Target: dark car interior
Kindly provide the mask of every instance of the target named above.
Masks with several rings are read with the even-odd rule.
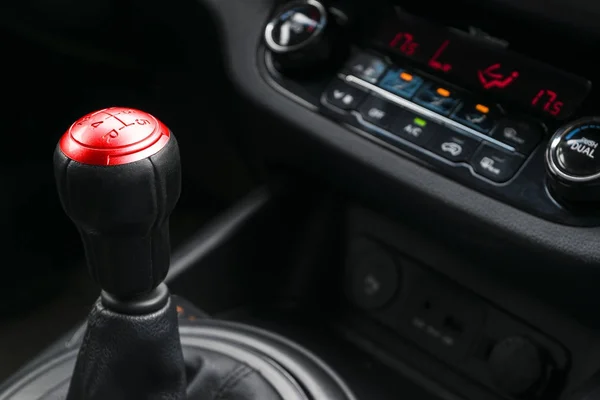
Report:
[[[29,0],[0,5],[4,82],[2,86],[4,123],[2,250],[5,256],[0,295],[0,400],[158,399],[247,400],[600,400],[600,162],[595,159],[600,140],[600,77],[594,56],[600,42],[600,4],[589,0],[420,0],[316,0],[48,1]]]

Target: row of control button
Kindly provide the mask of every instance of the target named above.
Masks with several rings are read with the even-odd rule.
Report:
[[[490,105],[482,104],[469,98],[454,90],[426,79],[405,69],[389,65],[379,57],[366,53],[360,53],[347,64],[344,72],[355,76],[371,84],[376,84],[381,88],[391,93],[411,101],[440,115],[451,119],[465,126],[487,135],[514,148],[521,154],[528,155],[535,147],[541,139],[542,131],[540,125],[505,117],[501,109],[496,105]]]
[[[360,104],[367,94],[365,91],[359,89],[349,85],[341,80],[336,79],[329,86],[325,93],[325,97],[328,103],[335,106],[340,109],[345,110],[352,110],[357,108],[358,104]]]
[[[382,98],[371,95],[362,90],[352,86],[341,80],[336,79],[325,92],[325,99],[329,104],[346,111],[356,110],[364,121],[424,148],[450,161],[458,163],[469,163],[475,172],[495,182],[505,182],[511,178],[524,161],[524,157],[517,153],[503,150],[484,143],[478,138],[460,133],[443,126],[423,116],[418,115]]]

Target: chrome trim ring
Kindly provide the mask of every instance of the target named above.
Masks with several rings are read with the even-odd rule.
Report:
[[[324,29],[327,23],[327,12],[324,6],[319,2],[315,0],[300,0],[287,4],[285,9],[277,13],[276,17],[271,20],[267,25],[265,29],[265,40],[268,47],[271,51],[278,53],[288,53],[303,48],[316,40]],[[282,46],[275,42],[273,38],[273,30],[281,15],[294,7],[301,5],[310,5],[315,7],[320,12],[321,17],[316,28],[308,39],[301,43],[291,46]]]
[[[600,124],[600,117],[585,117],[572,122],[559,129],[551,138],[548,147],[547,147],[545,156],[546,164],[551,173],[563,180],[571,182],[588,182],[600,178],[600,172],[586,176],[577,176],[571,175],[561,170],[556,159],[556,150],[563,136],[569,133],[578,126],[590,123],[596,123]]]

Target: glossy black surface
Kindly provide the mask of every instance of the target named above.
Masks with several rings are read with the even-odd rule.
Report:
[[[379,87],[432,111],[437,115],[448,118],[473,131],[480,132],[483,138],[492,142],[477,149],[470,158],[458,157],[458,161],[454,161],[450,151],[433,151],[427,146],[435,135],[425,130],[445,130],[450,137],[461,133],[460,129],[436,125],[432,128],[428,117],[375,96],[379,107],[379,111],[358,107],[360,118],[349,111],[357,107],[346,106],[341,109],[329,107],[326,100],[331,97],[327,90],[328,85],[345,85],[331,75],[321,76],[314,80],[295,81],[280,74],[271,67],[269,52],[259,51],[259,59],[265,59],[262,71],[267,82],[283,89],[282,93],[296,100],[303,100],[331,118],[356,128],[354,132],[362,135],[385,147],[477,190],[532,214],[554,222],[575,226],[600,226],[600,214],[591,208],[581,212],[574,212],[558,203],[548,191],[544,163],[544,150],[547,143],[547,132],[552,132],[560,125],[550,120],[536,121],[533,116],[520,113],[509,107],[503,107],[498,111],[489,101],[481,102],[494,117],[495,125],[486,133],[481,133],[485,129],[473,129],[455,117],[463,105],[479,104],[477,96],[453,85],[442,81],[408,64],[404,66],[397,58],[391,64],[387,60],[388,70],[399,75],[403,70],[422,81],[410,90],[391,83],[386,73],[386,55],[371,50],[367,51],[354,48],[353,55],[341,72],[354,76]],[[460,99],[441,110],[437,104],[444,105],[449,101],[439,102],[431,97],[440,94],[440,88],[444,98]],[[430,127],[418,126],[405,129],[416,118],[426,121]],[[358,89],[364,93],[369,91],[347,82],[347,90]],[[423,91],[431,92],[426,100]],[[424,100],[435,101],[433,106]],[[480,139],[469,133],[469,138]],[[358,92],[359,97],[366,96]],[[501,148],[498,143],[507,147]]]

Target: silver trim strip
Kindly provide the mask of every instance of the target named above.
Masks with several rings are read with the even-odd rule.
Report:
[[[484,134],[448,118],[440,115],[426,108],[387,91],[361,79],[351,75],[343,76],[344,80],[350,83],[371,91],[402,107],[418,113],[444,125],[466,132],[481,139],[494,144],[504,149],[515,152],[515,148],[497,140],[488,135]]]

